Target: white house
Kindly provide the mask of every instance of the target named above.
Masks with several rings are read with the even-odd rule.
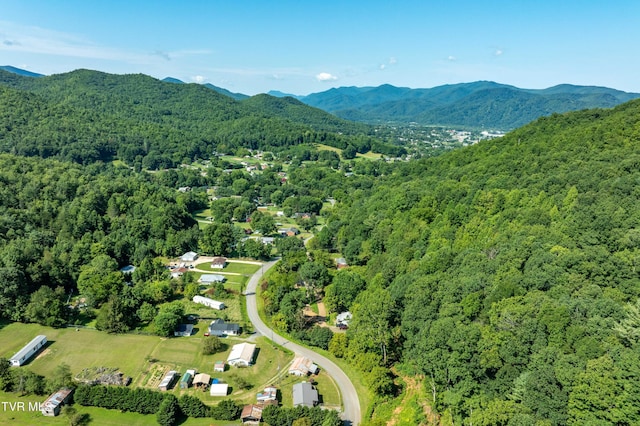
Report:
[[[253,358],[256,347],[256,344],[244,343],[240,344],[237,344],[233,346],[227,360],[227,364],[234,366],[242,366],[247,367],[253,363]]]
[[[344,324],[348,325],[350,320],[352,319],[352,315],[348,310],[337,315],[336,320],[336,324]]]
[[[193,302],[200,304],[202,304],[213,309],[221,310],[225,308],[226,307],[224,303],[219,301],[214,300],[209,298],[197,295],[193,297]]]
[[[30,358],[36,353],[47,343],[47,339],[45,335],[38,335],[33,339],[19,351],[10,358],[10,362],[12,366],[20,366],[24,364]]]
[[[212,268],[219,269],[223,269],[226,267],[227,263],[227,259],[224,257],[215,257],[212,261],[211,266]]]
[[[192,251],[190,251],[185,253],[181,256],[180,260],[184,262],[192,262],[198,259],[199,255],[196,253]]]

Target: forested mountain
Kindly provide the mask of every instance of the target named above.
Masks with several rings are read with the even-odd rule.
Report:
[[[367,288],[347,304],[353,314],[344,348],[333,350],[358,366],[371,364],[372,358],[405,374],[414,375],[425,387],[425,403],[437,412],[444,424],[503,425],[631,425],[640,423],[640,225],[640,190],[640,101],[632,101],[610,110],[591,110],[544,117],[497,140],[483,142],[433,158],[401,164],[373,185],[346,198],[320,233],[315,243],[339,250],[365,279]],[[418,408],[407,424],[427,422]],[[334,306],[344,304],[336,288]]]
[[[230,97],[236,100],[241,100],[249,98],[249,96],[241,93],[235,93],[223,88],[214,85],[209,83],[206,83],[202,85],[219,93]],[[161,80],[165,82],[180,84],[185,84],[184,82],[178,79],[170,77],[167,77]]]
[[[44,75],[37,73],[36,73],[26,70],[6,65],[8,66],[0,66],[0,70],[1,69],[8,72],[20,75],[30,77],[41,77]]]
[[[445,85],[427,89],[413,89],[384,85],[377,87],[343,87],[301,97],[301,101],[349,120],[365,122],[412,122],[427,125],[462,126],[468,127],[510,130],[519,127],[536,119],[550,114],[597,107],[608,108],[636,98],[640,95],[602,87],[562,85],[540,90],[522,89],[512,86],[484,81],[479,82]]]
[[[343,148],[350,144],[351,135],[359,134],[356,146],[370,128],[361,124],[350,123],[317,109],[262,95],[255,100],[239,102],[198,84],[177,84],[160,81],[144,75],[115,75],[86,70],[78,70],[69,73],[36,78],[0,71],[0,105],[3,116],[0,145],[5,152],[27,155],[53,156],[83,163],[118,158],[131,165],[155,169],[211,156],[214,151],[227,152],[240,148],[257,149],[281,149],[302,143],[320,142]],[[344,134],[333,133],[338,129]]]

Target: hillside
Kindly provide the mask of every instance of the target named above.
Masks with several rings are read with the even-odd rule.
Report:
[[[631,425],[640,423],[640,374],[639,305],[640,289],[640,220],[637,183],[640,179],[640,101],[633,101],[609,110],[591,110],[544,117],[501,138],[447,153],[439,157],[400,165],[389,175],[378,179],[372,188],[354,194],[338,207],[317,240],[340,251],[364,278],[367,286],[348,307],[353,314],[344,355],[356,366],[373,359],[424,382],[428,397],[418,402],[440,416],[444,424],[504,425],[565,424]],[[386,422],[394,411],[412,412],[410,407],[393,408],[395,402],[383,399],[374,409],[374,417]],[[425,423],[422,411],[416,409],[406,424]]]
[[[523,89],[493,82],[479,81],[479,82],[445,85],[427,89],[400,88],[389,85],[359,88],[353,87],[343,87],[309,95],[300,99],[303,102],[349,120],[374,123],[379,122],[413,122],[425,125],[457,126],[511,130],[546,115],[590,108],[609,108],[638,97],[640,94],[628,93],[608,88],[587,86],[560,85],[540,90]]]
[[[214,151],[231,152],[239,148],[278,150],[302,143],[321,142],[343,148],[347,146],[351,135],[370,133],[369,127],[345,121],[322,111],[291,100],[283,100],[263,95],[240,102],[201,85],[163,82],[145,75],[115,75],[87,70],[78,70],[68,73],[37,78],[31,78],[0,70],[1,104],[5,116],[0,145],[4,151],[30,155],[53,156],[84,163],[100,160],[107,161],[116,157],[131,165],[135,164],[152,169],[171,166],[181,162],[210,157]],[[338,130],[346,135],[337,135]]]

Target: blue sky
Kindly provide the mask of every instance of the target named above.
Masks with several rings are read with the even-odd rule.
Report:
[[[93,69],[116,74],[143,73],[160,79],[169,76],[188,82],[208,82],[232,91],[251,95],[272,90],[302,95],[342,86],[375,86],[386,83],[398,86],[425,88],[454,83],[489,80],[525,88],[543,88],[563,83],[604,86],[640,93],[638,42],[640,38],[640,0],[613,0],[609,2],[591,0],[431,1],[327,0],[314,2],[286,0],[258,1],[254,0],[164,1],[134,0],[0,0],[0,65],[10,65],[45,74],[61,73],[80,68]]]

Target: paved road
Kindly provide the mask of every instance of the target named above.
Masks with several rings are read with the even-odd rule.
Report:
[[[361,413],[358,395],[355,388],[346,374],[337,365],[327,358],[311,350],[289,341],[272,330],[261,320],[258,314],[256,296],[256,290],[262,276],[265,272],[276,264],[279,260],[275,260],[267,263],[251,277],[247,285],[245,293],[247,305],[248,316],[256,331],[280,345],[298,354],[302,355],[311,359],[332,377],[336,382],[340,390],[343,404],[343,410],[342,417],[346,424],[355,426],[359,424],[361,417]]]

